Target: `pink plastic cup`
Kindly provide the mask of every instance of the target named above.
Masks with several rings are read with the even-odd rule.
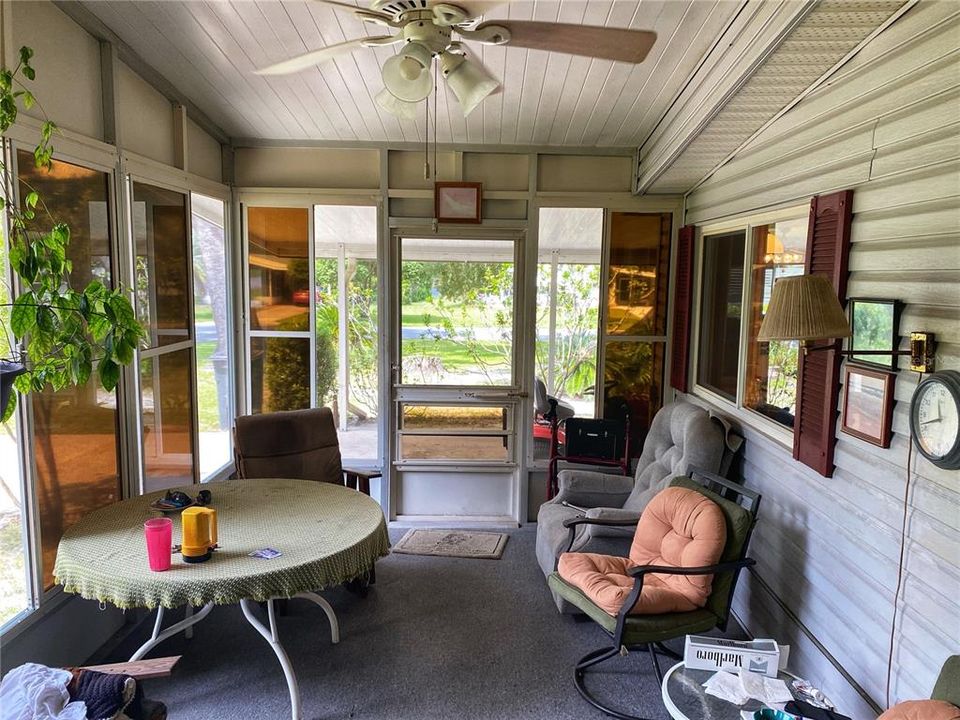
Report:
[[[154,518],[144,522],[144,532],[146,541],[149,566],[152,571],[167,571],[171,565],[172,523],[171,518]]]

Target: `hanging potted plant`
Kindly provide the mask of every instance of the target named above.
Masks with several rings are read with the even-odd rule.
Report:
[[[95,370],[99,385],[111,392],[118,383],[121,366],[130,363],[145,334],[126,295],[119,289],[112,290],[96,279],[80,289],[70,286],[72,265],[67,252],[70,240],[70,228],[55,218],[36,191],[26,186],[19,206],[13,200],[14,179],[0,157],[3,185],[0,211],[6,210],[10,268],[16,274],[19,293],[11,303],[5,291],[0,306],[10,308],[9,327],[4,327],[11,357],[0,358],[0,414],[5,422],[16,408],[14,388],[22,393],[38,392],[50,385],[55,391],[70,385],[85,385]],[[0,70],[0,135],[4,135],[16,120],[20,104],[26,110],[34,106],[36,100],[24,81],[33,81],[36,73],[30,62],[34,51],[23,46],[17,66]],[[54,123],[44,118],[33,156],[37,168],[52,169]]]

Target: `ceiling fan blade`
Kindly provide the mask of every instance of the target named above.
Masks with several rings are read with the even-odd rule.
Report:
[[[382,36],[378,37],[365,37],[329,46],[256,70],[255,75],[280,75],[291,74],[303,70],[370,44],[383,44],[391,36]]]
[[[510,33],[509,46],[529,48],[631,63],[642,63],[658,36],[653,31],[532,21],[498,20],[491,23],[483,23],[475,29],[480,33],[486,25],[506,27]]]
[[[366,7],[362,7],[345,2],[341,2],[337,0],[312,0],[314,2],[338,8],[352,12],[361,11],[368,15],[376,14],[381,16],[385,19],[390,19],[390,16],[383,13],[379,13]]]

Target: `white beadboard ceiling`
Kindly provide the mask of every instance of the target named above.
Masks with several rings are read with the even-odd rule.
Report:
[[[425,138],[425,120],[400,120],[380,109],[373,99],[382,87],[379,68],[394,50],[390,48],[366,48],[297,75],[259,78],[253,70],[304,52],[365,35],[381,34],[382,28],[362,23],[350,14],[310,0],[202,1],[104,0],[84,2],[84,6],[234,139],[419,142]],[[489,12],[484,19],[508,18],[651,29],[659,36],[645,62],[635,65],[518,48],[470,44],[472,51],[504,86],[466,118],[442,87],[438,99],[437,137],[440,143],[637,147],[644,141],[742,3],[737,0],[513,0]],[[346,0],[366,8],[362,0]]]

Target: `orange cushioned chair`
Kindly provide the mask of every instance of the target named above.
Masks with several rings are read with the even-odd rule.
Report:
[[[629,558],[586,553],[565,553],[560,556],[557,571],[549,577],[550,589],[594,619],[613,638],[613,647],[603,647],[584,656],[575,667],[575,685],[582,696],[595,707],[615,717],[629,719],[636,717],[606,706],[588,692],[583,682],[585,669],[633,649],[648,649],[659,681],[663,682],[656,653],[680,657],[662,644],[666,640],[725,627],[738,570],[755,564],[746,554],[761,496],[711,473],[691,469],[691,477],[676,478],[650,501],[637,523]],[[578,525],[586,523],[629,523],[582,517],[566,521],[572,542]]]

